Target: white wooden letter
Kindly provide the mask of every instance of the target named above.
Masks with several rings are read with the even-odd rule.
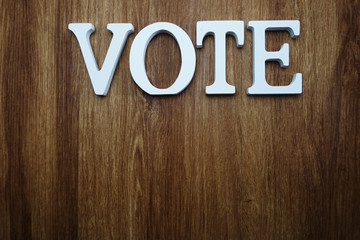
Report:
[[[296,73],[293,77],[292,82],[287,86],[270,86],[265,79],[265,61],[275,61],[279,62],[281,67],[284,68],[289,66],[289,45],[287,44],[282,45],[280,51],[274,52],[268,52],[265,48],[265,31],[274,31],[285,30],[289,32],[292,38],[296,38],[300,33],[300,21],[296,20],[288,20],[284,21],[250,21],[248,24],[248,29],[252,30],[253,34],[253,85],[247,89],[247,95],[260,95],[283,94],[302,94],[302,73]]]
[[[130,57],[129,61],[131,74],[135,82],[142,90],[151,95],[174,95],[179,93],[185,89],[191,81],[195,72],[196,62],[196,57],[194,47],[191,40],[185,31],[178,26],[174,24],[166,22],[157,22],[149,25],[140,31],[133,41],[130,51]],[[180,49],[182,62],[180,71],[178,76],[174,83],[169,88],[163,89],[158,88],[152,85],[147,76],[145,66],[145,57],[147,48],[149,43],[156,35],[161,33],[168,33],[175,39]]]
[[[215,78],[214,82],[211,86],[207,86],[205,90],[206,94],[235,94],[235,87],[227,83],[226,78],[226,35],[229,34],[235,37],[237,47],[242,47],[244,44],[244,21],[197,21],[196,39],[197,43],[197,49],[202,47],[203,38],[207,35],[214,35],[215,55]]]
[[[128,23],[118,24],[113,23],[107,25],[107,29],[111,31],[113,35],[112,39],[101,70],[100,71],[94,55],[90,42],[90,36],[95,30],[94,24],[88,23],[71,23],[68,27],[75,35],[79,43],[80,47],[91,81],[94,90],[96,95],[106,96],[110,86],[117,65],[124,46],[128,36],[130,34],[134,31],[133,25]]]

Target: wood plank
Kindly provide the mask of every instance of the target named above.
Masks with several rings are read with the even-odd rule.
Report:
[[[0,0],[0,45],[0,239],[106,239],[110,238],[135,239],[360,239],[360,117],[360,42],[359,1],[322,0],[314,1],[256,0],[234,1],[164,1],[99,1],[91,0],[69,1],[45,1],[41,0],[13,1]],[[172,22],[183,28],[195,44],[197,20],[229,20],[249,20],[299,19],[301,23],[301,36],[293,41],[287,32],[267,33],[267,50],[278,50],[284,42],[290,43],[290,67],[284,70],[275,63],[267,63],[266,76],[270,84],[287,85],[295,72],[303,73],[303,94],[296,96],[247,96],[245,90],[252,85],[252,32],[245,30],[245,46],[238,50],[232,37],[227,38],[227,81],[236,87],[235,96],[205,96],[205,87],[214,80],[214,39],[206,36],[202,49],[196,49],[197,65],[193,80],[186,90],[177,96],[157,97],[147,95],[132,81],[128,62],[130,46],[136,34],[147,25],[160,21]],[[91,41],[97,61],[102,64],[111,39],[106,23],[127,22],[134,24],[135,32],[128,38],[107,97],[99,97],[94,94],[76,38],[66,27],[70,22],[91,22],[97,27]],[[176,43],[169,35],[161,34],[151,41],[146,56],[146,68],[152,83],[159,87],[167,87],[174,81],[180,69],[180,53]]]

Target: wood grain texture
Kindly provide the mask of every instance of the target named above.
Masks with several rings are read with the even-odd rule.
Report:
[[[22,1],[1,0],[0,45],[0,239],[280,239],[360,239],[360,16],[360,2],[356,0],[339,0],[297,1],[285,0],[263,1],[256,0],[234,1],[97,1],[93,0],[65,1],[26,0]],[[236,48],[234,38],[227,37],[227,81],[236,86],[236,96],[205,96],[205,86],[212,84],[214,76],[214,42],[212,37],[205,38],[203,49],[196,50],[197,66],[193,81],[183,93],[170,97],[152,97],[143,92],[132,80],[129,69],[129,50],[135,35],[148,24],[160,21],[172,22],[183,28],[195,43],[196,22],[200,20],[252,20],[301,19],[301,35],[293,41],[287,33],[267,33],[267,50],[278,50],[284,42],[290,43],[290,67],[284,71],[275,63],[268,63],[266,76],[270,84],[287,85],[295,72],[303,72],[303,94],[298,96],[247,96],[245,91],[252,83],[252,31],[245,31],[245,46],[241,49]],[[99,97],[94,94],[76,38],[66,27],[70,22],[92,22],[97,28],[91,40],[97,61],[102,64],[111,39],[105,24],[113,22],[130,22],[136,29],[126,44],[107,97]],[[146,66],[151,81],[158,87],[168,87],[179,73],[180,52],[175,42],[170,36],[163,34],[151,41],[146,58]]]

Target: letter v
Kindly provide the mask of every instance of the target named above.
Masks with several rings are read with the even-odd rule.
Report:
[[[75,35],[79,43],[80,47],[91,81],[95,94],[98,95],[106,96],[110,86],[114,73],[124,46],[129,35],[134,32],[134,28],[132,24],[127,23],[119,24],[112,23],[107,25],[107,29],[113,33],[113,36],[101,70],[99,70],[90,42],[90,36],[95,30],[94,24],[88,23],[70,23],[68,27]]]

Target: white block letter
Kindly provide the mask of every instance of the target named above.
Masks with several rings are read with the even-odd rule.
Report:
[[[268,52],[265,48],[265,31],[272,31],[285,30],[289,32],[292,38],[296,38],[300,33],[300,21],[296,20],[288,20],[284,21],[250,21],[248,24],[248,29],[252,30],[253,34],[253,85],[247,89],[247,95],[259,95],[282,94],[302,94],[302,73],[296,73],[293,77],[292,82],[287,86],[271,86],[266,82],[265,75],[265,61],[278,61],[283,69],[284,68],[289,66],[289,45],[287,44],[282,45],[280,51],[274,52]]]
[[[94,90],[96,95],[101,95],[106,96],[110,86],[115,70],[124,46],[128,36],[130,34],[134,31],[133,25],[128,23],[124,24],[108,24],[107,29],[111,31],[113,35],[108,51],[101,70],[100,71],[94,55],[90,42],[90,36],[95,30],[94,24],[88,23],[71,23],[68,27],[75,35],[79,43],[80,47],[91,81]]]
[[[205,90],[206,94],[235,94],[235,87],[227,83],[226,78],[226,35],[228,34],[233,35],[236,41],[237,47],[242,47],[244,44],[244,21],[197,21],[196,39],[197,43],[197,49],[202,47],[203,38],[207,35],[214,35],[215,53],[215,78],[214,82],[211,86],[207,86]]]
[[[191,81],[195,71],[196,63],[196,57],[194,48],[190,38],[183,29],[174,24],[166,22],[157,22],[149,25],[140,31],[133,41],[130,51],[130,59],[129,61],[131,74],[135,82],[142,90],[151,95],[174,95],[179,93],[185,89]],[[162,33],[168,33],[176,40],[181,52],[182,65],[178,76],[176,80],[169,88],[163,89],[159,89],[152,85],[147,76],[145,66],[145,57],[147,48],[149,43],[156,35]]]

